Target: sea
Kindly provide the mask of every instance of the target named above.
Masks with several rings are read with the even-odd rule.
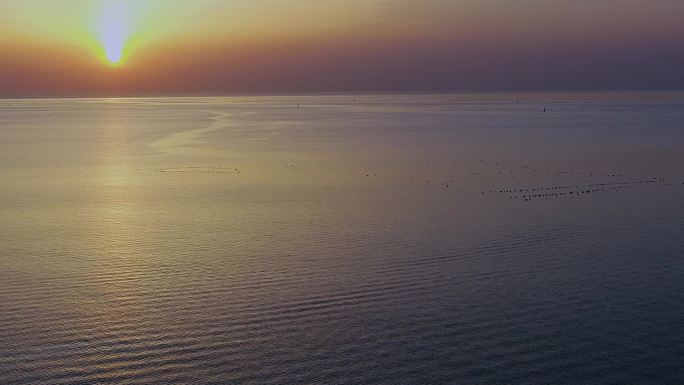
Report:
[[[684,93],[674,92],[523,93],[259,96],[0,100],[0,385],[345,384],[684,384]]]

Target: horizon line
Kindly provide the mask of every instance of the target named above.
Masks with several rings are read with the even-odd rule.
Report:
[[[0,96],[0,100],[39,100],[70,99],[74,100],[83,99],[130,99],[153,98],[211,98],[234,97],[292,97],[303,96],[366,95],[371,96],[394,95],[447,95],[508,94],[584,94],[613,93],[636,94],[661,93],[684,93],[684,88],[673,87],[671,88],[599,88],[595,89],[577,88],[559,88],[545,89],[541,88],[509,89],[437,90],[404,90],[348,91],[321,91],[299,92],[258,92],[214,93],[154,93],[132,94],[119,94],[103,95],[99,94],[85,95],[34,95]]]

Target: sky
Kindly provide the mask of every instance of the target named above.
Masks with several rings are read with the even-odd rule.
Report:
[[[63,96],[192,95],[342,92],[530,90],[684,89],[684,0],[143,0],[0,0],[0,97]]]

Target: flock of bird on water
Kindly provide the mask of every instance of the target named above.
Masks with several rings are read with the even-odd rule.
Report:
[[[506,175],[513,180],[532,175],[543,175],[549,177],[561,178],[556,184],[542,185],[521,184],[515,187],[493,188],[481,192],[481,196],[502,197],[528,202],[544,198],[576,198],[601,192],[616,192],[638,186],[658,185],[663,186],[673,186],[671,182],[664,178],[655,177],[644,179],[626,179],[622,172],[606,172],[600,173],[588,172],[571,172],[567,170],[538,169],[525,165],[516,165],[510,168],[503,162],[495,162],[493,171],[485,169],[487,162],[480,160],[478,168],[461,166],[460,170],[465,177],[493,176]],[[195,166],[158,169],[162,173],[191,173],[214,174],[240,174],[244,173],[238,168],[220,166]],[[430,179],[426,179],[415,176],[409,176],[408,181],[413,184],[420,183],[427,185],[437,185]],[[454,179],[439,179],[439,188],[448,189],[456,183]],[[372,172],[362,173],[366,178],[380,177],[384,175],[385,170]],[[297,164],[291,158],[282,166],[287,169],[297,169]],[[416,165],[422,169],[431,167],[431,162],[420,162]],[[452,168],[465,161],[462,158],[460,161],[452,160]],[[584,178],[585,183],[567,180],[571,178]],[[329,174],[334,174],[334,170],[330,169]],[[395,163],[391,166],[395,168],[399,165]],[[383,167],[390,167],[385,163]]]
[[[569,183],[567,178],[557,184],[549,185],[520,185],[516,187],[494,188],[481,192],[481,196],[503,196],[512,199],[519,199],[526,202],[542,198],[566,198],[579,197],[600,192],[616,192],[638,186],[655,185],[672,186],[671,182],[664,178],[653,177],[648,179],[625,179],[625,175],[621,172],[604,173],[596,174],[592,172],[571,172],[566,170],[554,171],[548,168],[543,171],[546,176],[559,177],[585,177],[585,183]],[[515,174],[535,174],[539,173],[538,169],[525,165],[518,165],[511,169],[507,169],[504,162],[495,162],[495,175],[512,174],[511,179],[516,179]],[[481,168],[467,167],[466,176],[476,177],[488,173]],[[440,187],[447,189],[456,182],[452,179],[443,180],[440,181]],[[366,174],[366,176],[380,176],[377,174]],[[430,163],[418,163],[422,165],[430,166]],[[430,184],[432,180],[426,179],[425,183]],[[415,181],[418,179],[412,176],[410,181]],[[484,165],[485,161],[481,160],[479,164]],[[620,181],[612,181],[619,177]]]

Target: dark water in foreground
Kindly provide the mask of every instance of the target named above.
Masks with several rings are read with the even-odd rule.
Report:
[[[0,384],[632,384],[684,384],[684,94],[374,96],[258,97],[253,98],[0,101]]]

